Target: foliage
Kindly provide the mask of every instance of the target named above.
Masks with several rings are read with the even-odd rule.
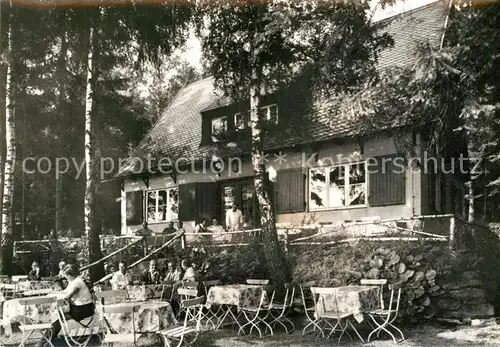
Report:
[[[485,284],[485,289],[489,297],[495,305],[496,308],[500,307],[500,296],[499,292],[500,284],[500,275],[497,270],[500,266],[500,237],[493,229],[483,225],[459,222],[457,226],[457,232],[463,235],[460,250],[461,250],[456,263],[464,267],[476,269],[480,272],[482,279]]]
[[[216,80],[216,84],[235,100],[248,100],[248,94],[251,83],[252,69],[258,68],[263,74],[259,81],[262,91],[270,92],[279,87],[285,86],[307,70],[315,85],[327,90],[339,91],[348,87],[356,86],[374,71],[375,62],[379,51],[393,41],[385,34],[379,34],[367,17],[368,2],[364,1],[349,4],[297,1],[292,3],[277,1],[257,5],[252,3],[235,5],[231,1],[218,0],[215,7],[213,1],[200,2],[198,27],[202,40],[203,51],[211,63],[209,68]],[[339,49],[339,47],[350,47],[350,49]]]
[[[374,72],[374,66],[378,51],[390,42],[386,35],[379,35],[376,29],[368,19],[366,13],[369,5],[367,1],[345,4],[317,1],[279,1],[259,3],[235,3],[229,0],[199,1],[197,24],[198,32],[202,38],[202,47],[206,58],[210,60],[210,70],[215,78],[215,85],[235,102],[250,103],[252,158],[255,190],[259,209],[263,240],[263,247],[270,276],[279,284],[289,281],[289,270],[277,237],[274,208],[270,196],[270,187],[267,183],[265,165],[261,157],[264,147],[264,136],[270,124],[260,110],[261,95],[269,94],[306,76],[313,89],[336,92],[357,86]]]
[[[15,186],[13,235],[17,239],[31,239],[44,238],[54,229],[56,190],[55,170],[56,158],[67,158],[69,162],[60,161],[63,170],[61,196],[62,233],[65,229],[83,230],[83,198],[85,183],[81,172],[84,155],[84,108],[85,72],[88,26],[94,24],[98,13],[103,21],[99,26],[95,101],[96,135],[101,157],[106,158],[104,179],[112,177],[118,168],[120,159],[127,156],[129,147],[137,145],[151,124],[147,114],[147,100],[137,92],[148,71],[141,65],[147,61],[157,64],[185,41],[191,10],[189,6],[168,6],[158,1],[155,6],[79,8],[57,7],[53,1],[42,8],[13,6],[16,33],[13,51],[16,63],[14,76],[18,86],[16,96],[16,120],[18,151]],[[115,198],[121,194],[119,182],[102,184],[97,191],[97,223],[103,231],[120,229],[120,208]],[[34,161],[23,162],[25,158],[46,159],[38,169]],[[2,16],[4,20],[10,10],[8,3],[2,2]],[[6,28],[3,24],[1,34],[2,44],[5,48]]]
[[[406,125],[414,129],[423,129],[425,149],[446,156],[457,158],[460,153],[466,152],[471,164],[480,163],[479,170],[470,173],[470,178],[473,183],[473,194],[467,197],[478,207],[483,207],[483,217],[487,217],[486,195],[497,195],[500,171],[498,156],[500,145],[498,141],[500,128],[499,123],[500,90],[497,82],[500,76],[497,68],[500,49],[498,27],[500,23],[499,4],[494,2],[485,6],[474,6],[472,1],[457,1],[450,14],[450,24],[447,30],[443,47],[433,47],[424,42],[419,50],[419,57],[413,66],[385,71],[380,78],[372,80],[364,90],[342,96],[342,105],[337,112],[354,112],[365,119],[364,132],[386,128],[390,124]],[[464,145],[459,145],[462,138]],[[493,199],[492,206],[497,202]]]
[[[148,93],[147,98],[148,104],[148,111],[152,123],[158,120],[162,113],[173,100],[179,91],[185,86],[201,78],[202,74],[199,72],[185,60],[182,59],[178,56],[174,56],[161,64],[161,65],[154,68],[153,73],[152,80],[148,88]]]
[[[245,283],[248,278],[269,278],[266,265],[263,251],[260,245],[255,243],[248,246],[237,246],[221,248],[217,247],[204,247],[202,251],[190,252],[189,256],[201,269],[205,271],[204,277],[208,280],[213,279],[219,279],[224,283]]]
[[[487,298],[498,308],[498,287],[500,283],[496,269],[500,264],[498,253],[499,237],[486,228],[464,223],[464,228],[459,228],[456,233],[465,233],[467,228],[472,233],[467,244],[467,249],[460,249],[450,252],[447,243],[405,242],[376,242],[362,241],[350,244],[342,244],[334,246],[295,246],[290,248],[290,260],[292,265],[294,282],[299,283],[316,280],[318,286],[337,286],[359,284],[360,278],[386,278],[389,283],[399,281],[405,282],[402,297],[401,315],[413,321],[423,318],[431,318],[439,307],[435,306],[438,298],[446,293],[447,283],[460,283],[464,281],[462,274],[469,271],[479,271]]]

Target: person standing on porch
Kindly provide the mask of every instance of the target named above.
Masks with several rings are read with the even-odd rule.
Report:
[[[149,230],[147,221],[144,221],[143,224],[143,228],[135,232],[136,236],[150,236],[154,233],[150,228]]]
[[[226,212],[226,228],[230,231],[241,231],[243,226],[243,217],[242,212],[238,207],[236,203],[233,203],[231,209]]]

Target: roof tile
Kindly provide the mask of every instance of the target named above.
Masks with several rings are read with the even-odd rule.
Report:
[[[229,100],[214,88],[214,79],[210,77],[193,83],[183,88],[165,111],[159,120],[137,147],[127,162],[120,170],[116,177],[122,177],[143,172],[139,164],[149,155],[157,160],[161,159],[189,163],[194,159],[210,159],[215,149],[210,146],[200,146],[202,133],[202,119],[201,112],[229,104]],[[427,41],[434,47],[439,46],[444,30],[445,19],[448,11],[441,1],[386,19],[380,23],[387,24],[384,28],[394,39],[394,46],[381,52],[378,64],[379,69],[415,64],[416,59],[416,49],[419,43]],[[276,149],[314,142],[355,135],[359,132],[361,122],[354,114],[329,117],[335,113],[338,98],[317,99],[313,104],[311,114],[308,115],[307,124],[295,125],[283,129],[275,136],[266,136],[265,149]],[[222,149],[226,156],[241,155],[249,150],[249,141],[242,146]]]

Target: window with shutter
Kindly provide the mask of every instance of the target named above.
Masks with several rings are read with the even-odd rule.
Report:
[[[196,204],[196,183],[191,183],[189,184],[184,184],[179,186],[179,214],[178,218],[182,221],[191,221],[195,220],[196,216],[196,208],[195,210]]]
[[[128,192],[126,194],[126,225],[138,225],[142,224],[143,220],[143,208],[144,204],[143,199],[143,190]]]
[[[351,206],[366,206],[367,186],[366,181],[366,162],[360,162],[358,163],[341,164],[333,166],[316,167],[309,169],[309,209],[312,211],[339,208]]]
[[[305,177],[300,167],[299,169],[283,170],[277,172],[276,183],[275,187],[276,191],[275,195],[276,197],[277,213],[294,212],[301,212],[305,210]]]
[[[369,206],[381,206],[403,204],[406,202],[406,183],[406,166],[404,160],[404,155],[395,154],[393,155],[376,157],[370,160],[369,173]]]

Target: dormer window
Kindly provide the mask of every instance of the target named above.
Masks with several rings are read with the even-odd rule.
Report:
[[[277,125],[278,121],[278,107],[275,103],[270,105],[267,105],[260,108],[260,114],[265,121],[266,119],[269,123]],[[251,127],[250,110],[246,112],[242,112],[234,114],[234,122],[236,130],[243,130]]]
[[[271,105],[267,105],[261,108],[260,110],[261,114],[260,114],[263,119],[265,119],[271,124],[277,124],[278,122],[278,107],[275,103]]]
[[[234,119],[235,129],[238,130],[243,130],[250,127],[251,125],[249,112],[240,112],[242,113],[237,113],[234,115]]]
[[[211,124],[211,134],[214,136],[224,136],[227,132],[228,128],[227,127],[227,117],[223,116],[225,117],[219,117],[212,119]]]

